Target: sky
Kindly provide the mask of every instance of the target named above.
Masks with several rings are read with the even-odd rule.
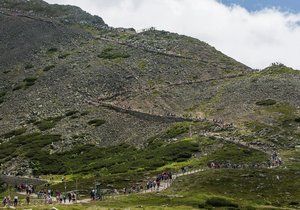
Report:
[[[107,24],[114,27],[132,27],[139,31],[144,28],[155,27],[160,30],[165,30],[194,37],[200,40],[208,43],[229,56],[253,68],[262,69],[274,62],[279,62],[296,69],[300,69],[300,0],[45,0],[50,3],[69,4],[78,6],[92,14],[102,17]]]

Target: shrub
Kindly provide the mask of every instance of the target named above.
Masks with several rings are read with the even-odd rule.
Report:
[[[34,82],[38,79],[34,77],[27,77],[29,78],[25,78],[23,81],[27,83],[27,82],[30,83]]]
[[[66,114],[67,118],[69,116],[72,116],[78,113],[80,111],[73,110],[72,111],[68,111]]]
[[[33,64],[26,64],[25,67],[26,71],[28,69],[30,69],[34,67]]]
[[[17,129],[9,132],[5,134],[4,133],[2,137],[5,138],[10,138],[14,136],[18,136],[23,134],[25,133],[27,129],[25,128],[19,128],[21,129]]]
[[[53,117],[45,119],[44,120],[33,123],[39,128],[39,130],[43,131],[51,129],[55,127],[58,122],[63,118],[61,117],[56,117],[52,118]]]
[[[296,117],[298,118],[295,118],[295,122],[300,123],[300,117]]]
[[[54,66],[56,65],[50,65],[48,66],[47,66],[42,70],[46,72],[56,67]]]
[[[14,91],[19,90],[23,88],[23,85],[18,85],[14,87],[13,90]]]
[[[65,53],[58,56],[59,59],[63,59],[67,58],[70,54],[71,53]]]
[[[122,51],[117,49],[109,48],[104,49],[101,53],[101,54],[98,55],[99,58],[108,59],[126,58],[130,57],[130,55],[125,52]]]
[[[96,127],[100,126],[104,124],[105,124],[106,121],[101,119],[93,119],[95,120],[91,120],[87,123],[90,125],[92,125]]]
[[[228,200],[224,198],[216,197],[212,198],[211,198],[206,201],[206,205],[212,206],[215,207],[233,207],[237,208],[238,206],[238,204],[234,203],[233,202]]]
[[[89,114],[89,111],[85,111],[81,113],[81,116],[85,116]]]
[[[48,53],[54,53],[58,51],[58,49],[54,47],[49,49],[48,48]]]
[[[275,105],[277,102],[275,100],[271,99],[268,99],[264,100],[256,102],[256,105],[261,106],[268,106]]]
[[[4,97],[6,94],[6,92],[0,92],[0,104],[4,102]]]
[[[187,133],[189,130],[189,124],[187,123],[178,123],[174,125],[169,129],[167,130],[164,136],[164,138],[173,138],[181,134]]]
[[[25,84],[25,88],[31,86],[32,86],[36,83],[34,82],[38,79],[35,77],[27,77],[29,78],[25,78],[23,81]]]

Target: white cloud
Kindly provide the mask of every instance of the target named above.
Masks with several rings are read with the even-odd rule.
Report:
[[[300,69],[300,14],[292,14],[281,12],[275,9],[267,9],[260,11],[251,13],[239,6],[229,7],[219,3],[215,0],[45,0],[50,3],[70,4],[76,5],[93,14],[101,16],[110,26],[119,27],[132,27],[136,29],[141,29],[153,26],[159,29],[166,30],[195,37],[212,45],[226,54],[254,68],[263,68],[274,62],[281,62],[289,66]]]

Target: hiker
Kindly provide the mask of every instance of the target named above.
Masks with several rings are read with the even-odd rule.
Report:
[[[63,195],[63,202],[66,203],[66,198],[67,200],[65,192]]]
[[[69,191],[68,195],[68,199],[69,203],[71,203],[72,197],[71,193]]]
[[[14,206],[15,208],[18,204],[18,196],[15,196],[14,199],[13,204],[14,202]]]
[[[169,179],[172,180],[172,172],[169,172],[168,175]]]
[[[50,194],[48,197],[48,204],[52,204],[52,198]]]
[[[8,201],[7,202],[7,197],[4,197],[3,201],[2,202],[3,206],[5,207],[7,205]]]
[[[72,202],[76,202],[76,195],[73,191],[72,194]]]
[[[159,180],[157,181],[156,182],[157,186],[157,190],[159,190],[160,184],[160,180]]]
[[[26,195],[26,204],[29,205],[30,203],[30,196],[28,195]]]
[[[90,194],[92,200],[95,200],[95,190],[93,189]]]
[[[11,199],[9,195],[7,198],[7,206],[10,207],[11,201]]]

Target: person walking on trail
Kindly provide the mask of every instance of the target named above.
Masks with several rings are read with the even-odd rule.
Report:
[[[91,198],[91,200],[93,200],[94,202],[95,198],[95,190],[93,189],[90,194]]]
[[[26,204],[29,205],[30,203],[30,196],[28,195],[26,195]]]
[[[7,197],[4,197],[3,201],[2,202],[3,206],[5,207],[6,206],[8,202]]]
[[[65,193],[63,193],[63,199],[64,205],[66,202],[66,200],[67,198]]]
[[[14,206],[15,208],[18,204],[18,196],[16,196],[14,197],[14,201],[13,204],[14,202]]]
[[[76,193],[72,192],[72,202],[74,202],[75,204],[76,200]]]
[[[159,190],[160,186],[160,180],[159,180],[157,181],[156,182],[157,186],[157,190]]]
[[[71,203],[72,197],[71,193],[68,193],[68,199],[69,203]]]

